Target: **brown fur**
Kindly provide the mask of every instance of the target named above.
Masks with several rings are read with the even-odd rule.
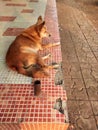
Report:
[[[57,45],[59,44],[43,44],[42,42],[42,38],[45,37],[50,36],[50,35],[47,31],[45,24],[45,21],[43,21],[41,16],[39,16],[36,24],[33,25],[26,29],[19,35],[16,38],[10,46],[6,55],[6,62],[9,67],[13,70],[18,72],[18,73],[33,77],[38,78],[45,77],[49,76],[48,72],[47,72],[49,68],[53,68],[53,65],[49,66],[44,63],[44,59],[49,57],[47,55],[45,58],[41,57],[38,53],[39,50],[44,50],[42,49]]]

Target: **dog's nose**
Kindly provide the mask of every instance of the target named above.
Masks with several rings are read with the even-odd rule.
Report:
[[[49,37],[51,37],[51,34],[49,34]]]

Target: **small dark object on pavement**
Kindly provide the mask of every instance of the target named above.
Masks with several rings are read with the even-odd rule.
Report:
[[[34,80],[34,96],[39,96],[41,93],[41,81],[40,80],[36,80],[35,82]]]

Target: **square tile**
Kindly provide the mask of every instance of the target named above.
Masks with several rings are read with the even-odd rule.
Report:
[[[8,28],[3,34],[3,36],[16,36],[20,34],[24,29],[25,28]]]
[[[16,17],[12,16],[0,16],[0,21],[4,21],[2,22],[6,21],[4,22],[10,21],[14,21]]]
[[[5,1],[13,1],[11,0],[2,0]]]
[[[27,5],[23,3],[24,4],[20,3],[22,4],[18,3],[20,4],[16,3],[6,3],[6,6],[14,6],[23,7]]]
[[[33,13],[34,10],[30,9],[24,9],[20,12],[23,13]]]
[[[39,0],[29,0],[29,2],[39,2]]]

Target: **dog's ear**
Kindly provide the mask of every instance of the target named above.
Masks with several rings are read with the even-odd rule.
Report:
[[[40,35],[41,31],[45,24],[45,21],[43,22],[42,23],[37,25],[36,27],[36,31],[40,37]]]
[[[45,24],[45,21],[44,21],[36,27],[39,29],[37,30],[41,31],[41,30]]]
[[[42,16],[39,16],[37,20],[37,23],[35,24],[41,24],[43,21]]]

